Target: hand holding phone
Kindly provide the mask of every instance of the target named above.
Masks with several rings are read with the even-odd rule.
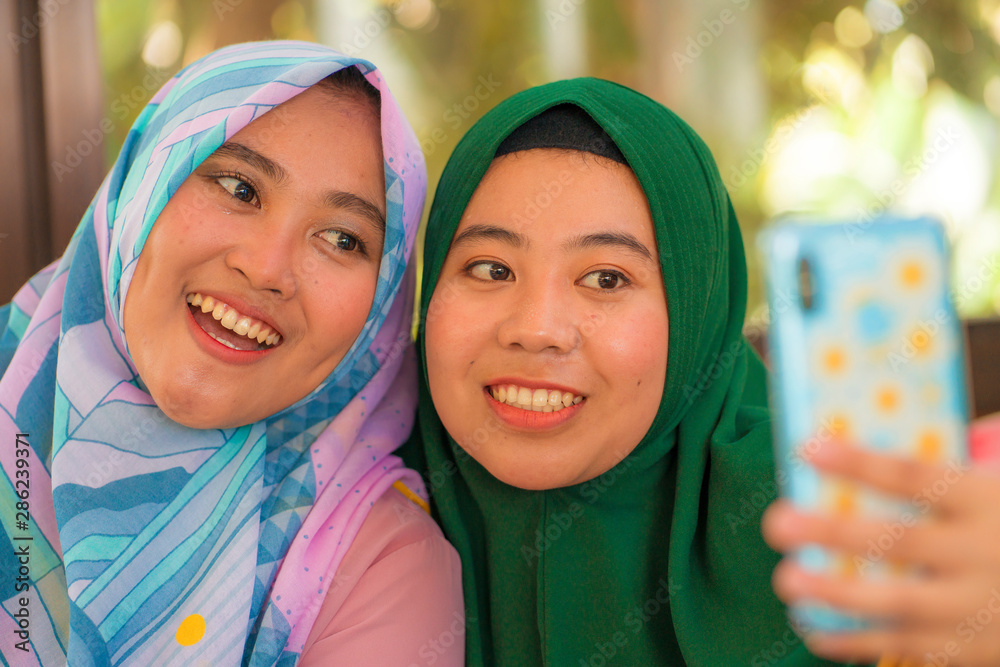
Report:
[[[847,480],[819,473],[800,455],[821,445],[847,442],[878,452],[930,463],[965,462],[967,416],[962,333],[948,291],[948,250],[943,226],[930,219],[907,220],[886,218],[864,229],[836,224],[783,224],[768,231],[762,238],[771,320],[768,339],[772,369],[771,384],[778,480],[782,492],[798,510],[836,516],[884,520],[886,537],[861,558],[807,544],[794,555],[803,568],[811,572],[879,580],[920,575],[894,562],[887,556],[892,542],[931,510],[933,498],[916,496],[902,502]],[[791,613],[806,628],[833,631],[865,628],[866,619],[837,612],[821,605],[795,605]]]

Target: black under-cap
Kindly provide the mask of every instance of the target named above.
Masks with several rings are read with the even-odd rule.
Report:
[[[583,109],[573,104],[565,103],[550,108],[527,121],[512,132],[496,149],[495,158],[514,152],[540,148],[553,148],[584,151],[607,158],[624,165],[628,166],[627,160],[609,135]]]

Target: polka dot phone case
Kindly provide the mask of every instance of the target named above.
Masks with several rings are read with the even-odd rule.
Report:
[[[848,482],[821,475],[801,459],[801,451],[828,442],[847,441],[876,451],[954,466],[958,476],[966,456],[967,415],[962,331],[951,301],[948,285],[948,250],[944,228],[935,220],[882,218],[869,225],[788,223],[773,227],[762,236],[761,245],[767,281],[769,308],[770,389],[774,423],[778,483],[782,493],[803,510],[846,516],[866,516],[884,521],[885,530],[864,556],[847,556],[811,546],[795,554],[806,569],[849,577],[920,576],[893,562],[887,553],[908,528],[933,509],[934,503],[947,490],[948,482],[904,502],[861,489]],[[840,630],[863,627],[865,622],[817,605],[793,608],[792,617],[808,628]]]

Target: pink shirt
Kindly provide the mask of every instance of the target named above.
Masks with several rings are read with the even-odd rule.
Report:
[[[459,557],[433,520],[422,510],[393,488],[376,502],[334,577],[334,586],[329,590],[303,651],[299,666],[350,665],[354,667],[436,665],[442,667],[461,667],[464,663],[465,625]],[[969,430],[972,460],[1000,468],[1000,414],[974,422]]]
[[[457,553],[428,513],[391,488],[374,505],[334,576],[312,630],[305,644],[298,666],[350,665],[354,667],[433,665],[440,667],[459,667],[464,665],[465,627],[460,561]]]

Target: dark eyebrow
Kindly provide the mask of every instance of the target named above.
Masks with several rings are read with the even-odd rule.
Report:
[[[271,179],[279,183],[287,177],[285,170],[276,162],[252,149],[236,142],[229,141],[221,145],[212,155],[219,157],[230,157],[240,160],[261,171]]]
[[[327,206],[346,210],[359,215],[369,221],[384,237],[386,226],[385,216],[379,208],[368,200],[349,192],[335,190],[327,193],[324,199]]]
[[[634,236],[625,232],[604,232],[577,236],[568,240],[564,245],[564,249],[588,249],[604,247],[616,247],[631,253],[649,261],[654,261],[649,249]]]
[[[473,224],[455,237],[451,244],[452,248],[482,240],[494,240],[511,246],[515,248],[526,248],[529,244],[527,238],[521,234],[498,226],[486,224]]]
[[[278,184],[287,178],[287,173],[281,165],[260,153],[240,143],[230,141],[225,143],[216,150],[213,155],[219,157],[230,157],[240,160],[261,171]],[[327,206],[343,209],[353,212],[370,221],[376,228],[378,232],[384,236],[386,224],[385,216],[377,206],[365,199],[352,193],[341,191],[333,191],[325,194],[324,201]]]

